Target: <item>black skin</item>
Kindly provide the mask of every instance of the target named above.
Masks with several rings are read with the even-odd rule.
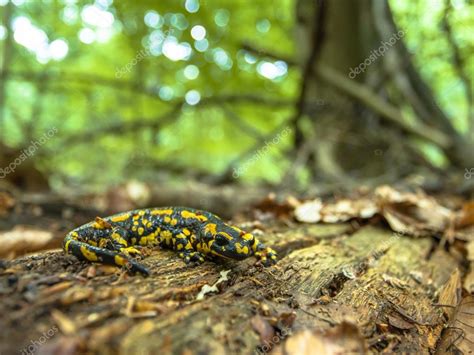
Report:
[[[240,260],[255,255],[264,266],[273,265],[277,261],[276,252],[260,243],[252,234],[243,231],[236,227],[226,223],[215,215],[209,212],[182,207],[165,207],[136,210],[122,213],[104,218],[99,218],[68,233],[63,243],[63,247],[66,253],[71,253],[80,259],[90,261],[127,267],[130,272],[149,275],[149,269],[129,256],[136,254],[141,254],[140,248],[147,246],[158,246],[174,250],[187,263],[201,263],[207,259],[212,260],[227,259]]]

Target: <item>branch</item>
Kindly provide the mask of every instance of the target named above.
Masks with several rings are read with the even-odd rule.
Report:
[[[264,135],[259,131],[252,126],[248,124],[239,116],[233,111],[224,105],[222,108],[227,118],[236,126],[242,131],[253,138],[259,140],[264,139]]]
[[[398,64],[400,72],[407,73],[408,79],[404,79],[405,85],[401,90],[402,95],[405,95],[405,99],[410,102],[419,116],[427,122],[435,122],[438,127],[455,139],[457,139],[458,134],[452,125],[451,121],[444,111],[439,106],[430,88],[423,80],[411,61],[411,56],[403,41],[399,41],[396,46],[390,50],[388,54],[393,54],[395,62],[394,64]],[[382,38],[389,36],[394,33],[397,33],[397,28],[391,11],[386,0],[373,1],[374,20]],[[429,116],[425,116],[427,109]],[[403,91],[410,90],[410,93]],[[421,103],[424,108],[421,108]]]
[[[84,73],[60,72],[49,72],[41,73],[21,71],[9,72],[9,78],[14,80],[17,79],[39,82],[46,80],[55,85],[65,85],[65,83],[71,83],[97,85],[106,86],[118,90],[125,90],[149,96],[156,99],[160,99],[157,93],[159,88],[148,88],[135,82],[108,78],[106,77]],[[246,93],[237,95],[233,94],[211,96],[202,98],[199,105],[207,104],[226,103],[251,103],[266,106],[283,107],[295,105],[293,100],[285,100],[263,97],[253,93]],[[171,103],[177,103],[182,100],[176,100]]]
[[[5,131],[4,126],[5,122],[6,104],[6,90],[8,75],[8,68],[9,68],[13,52],[13,46],[11,25],[11,21],[13,10],[13,6],[12,2],[8,2],[4,8],[3,18],[3,22],[6,28],[6,36],[4,41],[3,50],[2,65],[0,73],[0,138],[0,142],[3,141],[3,135]]]
[[[69,136],[68,136],[64,142],[64,146],[75,145],[83,143],[90,144],[92,141],[105,135],[117,135],[131,133],[135,133],[140,130],[152,128],[156,129],[161,128],[165,125],[171,122],[179,116],[183,102],[178,103],[180,104],[175,104],[171,110],[160,116],[153,119],[136,118],[127,122],[120,122],[101,128],[97,128],[93,130]]]
[[[474,135],[474,108],[473,85],[469,77],[465,71],[466,64],[463,59],[461,53],[460,49],[455,39],[451,24],[449,22],[448,18],[451,13],[453,9],[449,0],[445,0],[445,10],[444,15],[442,19],[442,24],[447,36],[447,40],[453,55],[452,57],[453,63],[454,68],[464,85],[468,109],[468,115],[467,120],[469,127],[469,131]]]
[[[311,36],[311,44],[312,46],[308,57],[302,72],[302,80],[300,96],[296,106],[296,111],[294,115],[290,120],[290,123],[294,130],[294,145],[295,151],[298,151],[301,147],[303,143],[304,137],[299,125],[299,120],[302,116],[306,108],[307,94],[308,88],[310,81],[314,79],[313,69],[317,63],[318,56],[321,50],[324,40],[323,34],[324,32],[326,13],[326,4],[324,0],[320,0],[315,4],[313,4],[315,12],[313,16],[315,23],[313,24]]]
[[[361,102],[366,106],[379,114],[388,121],[395,124],[407,133],[411,134],[433,143],[445,149],[450,147],[452,143],[450,137],[446,135],[442,132],[423,124],[412,124],[408,123],[399,110],[395,107],[379,98],[374,92],[363,85],[349,79],[333,69],[321,64],[317,66],[316,75],[325,81],[349,96]]]
[[[215,184],[223,184],[229,182],[233,180],[233,170],[237,168],[240,161],[244,159],[248,158],[253,154],[254,154],[267,143],[266,141],[274,136],[288,125],[287,119],[285,121],[269,133],[262,138],[264,139],[259,140],[251,147],[232,160],[231,161],[225,171],[212,181]]]
[[[449,136],[440,131],[422,124],[412,125],[407,122],[399,110],[395,107],[381,100],[375,93],[368,89],[363,85],[353,82],[329,67],[319,64],[316,70],[316,75],[320,77],[327,82],[340,90],[349,96],[356,99],[379,114],[388,121],[395,124],[407,132],[431,142],[444,148],[448,148],[451,144],[451,140]],[[246,49],[256,54],[263,54],[276,59],[279,58],[278,54],[272,53],[264,50],[258,49],[246,43]],[[296,63],[290,60],[289,63]]]

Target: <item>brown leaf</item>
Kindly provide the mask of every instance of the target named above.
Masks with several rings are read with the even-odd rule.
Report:
[[[0,232],[0,239],[2,242],[0,245],[0,257],[10,254],[16,255],[28,252],[40,250],[53,240],[53,234],[49,231],[22,226],[15,226],[12,230],[4,232]]]
[[[255,315],[257,316],[252,317],[251,321],[250,321],[253,329],[259,334],[261,343],[270,343],[273,336],[274,336],[275,332],[274,328],[273,328],[265,318],[259,315]]]
[[[450,319],[454,311],[454,306],[455,308],[458,304],[461,297],[461,278],[460,274],[459,269],[456,268],[454,272],[451,275],[448,281],[442,286],[439,294],[439,298],[438,303],[441,305],[452,306],[453,308],[449,307],[445,307],[444,310]]]
[[[357,326],[348,322],[344,322],[339,325],[326,331],[321,333],[306,329],[296,333],[287,339],[283,346],[283,353],[290,355],[301,355],[326,354],[330,355],[335,354],[341,355],[351,353],[362,354],[366,353],[366,345],[364,339],[360,333]]]
[[[370,198],[357,198],[353,199],[341,199],[334,202],[322,203],[320,199],[306,202],[296,207],[295,212],[295,216],[296,220],[306,223],[316,223],[320,221],[330,223],[344,222],[353,218],[360,218],[367,219],[373,217],[379,210],[376,204]]]
[[[463,285],[464,289],[468,290],[466,291],[472,294],[474,293],[474,262],[471,262],[469,271],[465,277]]]
[[[88,299],[92,296],[94,292],[94,288],[88,287],[77,286],[69,289],[62,295],[60,300],[62,305],[68,305],[81,301]]]
[[[396,328],[404,330],[410,329],[414,327],[414,324],[409,322],[398,316],[394,315],[389,315],[388,317],[388,321],[390,325]]]
[[[11,208],[15,206],[15,200],[11,194],[7,192],[1,191],[0,192],[0,215],[5,215]]]
[[[322,203],[320,199],[316,199],[312,201],[306,202],[299,206],[295,210],[295,217],[297,221],[307,223],[318,223],[321,219],[321,215]]]
[[[470,225],[474,225],[474,200],[464,203],[462,209],[458,214],[456,218],[456,227],[459,228],[463,228]]]
[[[398,191],[389,186],[385,185],[375,189],[375,195],[384,217],[394,231],[415,236],[429,236],[435,233],[443,232],[448,228],[453,217],[452,211],[442,206],[433,198],[428,196],[421,191],[417,193],[403,192]]]
[[[63,334],[68,335],[73,335],[77,333],[77,328],[73,321],[63,313],[58,310],[54,309],[51,311],[51,315],[54,320],[57,324]]]
[[[443,333],[440,343],[437,350],[437,354],[453,353],[472,354],[474,341],[474,295],[467,295],[460,303],[456,309],[453,317],[450,321],[449,326]]]
[[[278,218],[282,218],[286,217],[290,215],[294,209],[295,205],[299,202],[292,196],[288,197],[284,200],[278,196],[274,193],[270,193],[270,194],[257,204],[254,207],[263,212],[267,212],[272,214],[278,217]]]

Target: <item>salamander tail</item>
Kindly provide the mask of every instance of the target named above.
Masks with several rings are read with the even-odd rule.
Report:
[[[127,268],[129,272],[134,273],[138,272],[146,276],[150,276],[150,271],[145,266],[134,260],[128,258],[124,255],[111,250],[94,246],[79,240],[70,232],[65,238],[63,244],[64,251],[75,256],[81,260],[84,260],[101,263],[110,265],[123,266]]]

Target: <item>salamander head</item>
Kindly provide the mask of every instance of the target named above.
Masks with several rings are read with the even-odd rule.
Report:
[[[221,221],[210,221],[202,226],[202,236],[208,247],[210,255],[238,260],[244,259],[254,254],[254,245],[256,241],[255,237],[251,234],[243,231],[236,227],[227,224]]]

